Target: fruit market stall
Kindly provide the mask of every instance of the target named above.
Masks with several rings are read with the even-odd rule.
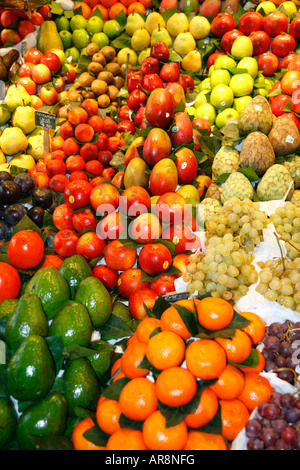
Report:
[[[299,358],[300,298],[300,60],[300,1],[249,2],[228,0],[103,0],[22,2],[18,1],[0,2],[0,449],[7,450],[193,451],[200,450],[300,450]]]

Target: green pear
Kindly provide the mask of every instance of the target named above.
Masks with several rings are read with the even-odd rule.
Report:
[[[177,37],[179,33],[185,32],[189,30],[189,21],[186,15],[182,12],[176,12],[168,19],[166,27],[171,36],[176,37]]]
[[[138,13],[132,13],[127,16],[127,22],[125,28],[126,32],[129,36],[133,36],[134,33],[137,29],[145,27],[145,22],[141,15]]]
[[[28,141],[26,136],[23,132],[19,127],[6,127],[1,135],[0,140],[0,147],[4,154],[9,155],[13,155],[26,150],[28,146]]]
[[[31,155],[36,161],[43,157],[44,155],[44,139],[43,135],[39,134],[41,135],[33,135],[28,138],[28,147],[27,154]]]
[[[146,29],[147,28],[138,28],[134,33],[131,39],[131,46],[136,52],[140,52],[146,49],[150,46],[151,38],[151,37],[149,33]]]
[[[25,106],[29,104],[31,104],[31,97],[24,87],[22,85],[12,84],[8,89],[5,98],[5,104],[13,111],[19,106]]]
[[[36,129],[35,118],[35,110],[33,107],[29,106],[18,106],[13,113],[11,120],[13,126],[21,128],[23,130],[24,134],[28,134],[32,132]]]
[[[2,126],[8,122],[11,118],[12,113],[9,110],[6,105],[0,105],[0,126]]]
[[[168,46],[166,47],[171,48],[173,43],[172,39],[169,33],[165,27],[161,27],[160,25],[156,28],[155,28],[151,35],[151,45],[158,42],[163,42]]]
[[[151,48],[149,48],[151,47],[147,48],[139,54],[138,59],[138,63],[140,66],[143,61],[145,59],[149,57],[150,57]]]
[[[160,27],[164,27],[166,26],[165,21],[161,14],[158,12],[153,12],[155,11],[151,12],[147,15],[145,23],[145,27],[149,33],[151,35],[156,28]]]
[[[193,36],[190,32],[180,32],[176,38],[175,38],[173,47],[176,52],[181,55],[186,55],[190,52],[196,49],[196,42]]]

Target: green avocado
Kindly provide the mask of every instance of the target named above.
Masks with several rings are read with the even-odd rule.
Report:
[[[48,323],[42,307],[40,299],[35,294],[24,294],[20,299],[18,304],[14,311],[13,315],[7,321],[5,332],[5,339],[7,343],[12,350],[15,350],[19,347],[23,340],[32,334],[36,334],[41,336],[46,337],[48,332]]]
[[[88,277],[92,276],[92,272],[90,267],[88,263],[84,257],[77,254],[65,259],[64,260],[59,267],[59,271],[63,276],[69,284],[70,290],[74,289],[77,290],[80,284],[80,282]]]
[[[67,420],[67,402],[62,393],[52,393],[37,403],[32,405],[25,409],[20,418],[17,426],[16,435],[17,440],[22,450],[35,450],[37,447],[31,436],[59,436],[64,434]]]
[[[64,307],[56,316],[53,320],[49,328],[49,335],[53,336],[57,335],[61,337],[62,341],[64,347],[77,344],[81,346],[86,346],[89,344],[93,330],[92,322],[89,314],[85,306],[76,302],[71,302]]]
[[[17,400],[24,401],[34,401],[39,400],[47,395],[50,391],[54,383],[55,377],[55,365],[46,340],[41,335],[31,335],[25,338],[8,362],[6,372],[6,381],[9,394]]]
[[[87,309],[90,315],[94,328],[99,328],[103,326],[108,320],[112,312],[112,302],[111,295],[99,279],[95,277],[89,277],[81,281],[75,297],[75,301],[83,304]]]
[[[10,398],[0,398],[0,449],[3,449],[11,440],[14,437],[17,426],[17,420],[18,422],[17,414],[12,401]]]

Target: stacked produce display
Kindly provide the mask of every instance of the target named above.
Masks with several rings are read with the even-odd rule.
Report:
[[[57,2],[0,2],[0,448],[6,450],[102,450],[106,451],[296,450],[300,448],[299,360],[300,266],[300,67],[299,53],[300,27],[299,1],[256,2],[208,0],[86,0],[79,2],[64,0]]]

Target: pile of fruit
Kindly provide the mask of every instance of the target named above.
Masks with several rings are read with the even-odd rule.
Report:
[[[289,450],[299,448],[298,345],[300,231],[300,106],[299,15],[297,1],[258,2],[199,0],[83,0],[64,11],[63,2],[50,2],[30,10],[6,7],[1,10],[0,78],[4,84],[0,106],[0,417],[0,448],[18,450],[231,450],[245,433],[244,450]],[[253,297],[260,301],[255,308],[238,309]],[[26,35],[36,33],[36,45],[27,48]]]

